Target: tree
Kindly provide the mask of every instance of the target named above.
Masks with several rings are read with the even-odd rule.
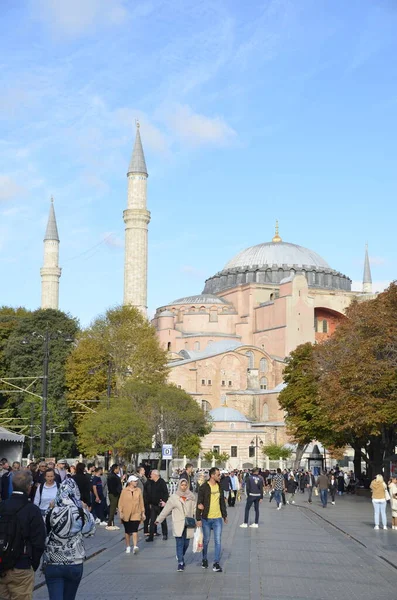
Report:
[[[269,460],[277,460],[281,458],[285,460],[291,457],[292,453],[291,449],[284,446],[279,445],[275,444],[269,444],[262,447],[262,451],[264,455],[268,456]]]
[[[138,412],[132,410],[131,400],[127,398],[112,399],[109,410],[104,402],[98,407],[97,412],[89,414],[77,424],[80,449],[90,457],[111,450],[114,456],[130,457],[134,454],[145,451],[151,446],[152,432],[146,419]]]
[[[74,339],[78,330],[78,323],[76,319],[60,311],[49,309],[44,310],[38,309],[19,318],[4,348],[4,358],[6,365],[6,373],[8,377],[40,377],[29,390],[41,397],[43,389],[42,377],[43,373],[44,342],[43,338],[48,330],[50,337],[50,351],[48,389],[48,430],[53,429],[66,433],[51,435],[52,441],[52,453],[58,456],[68,456],[73,455],[75,447],[75,439],[73,423],[73,416],[66,402],[65,369],[65,363],[73,345],[65,339]],[[34,432],[36,436],[34,442],[34,449],[37,456],[39,444],[39,437],[42,403],[40,399],[25,393],[20,393],[7,396],[6,406],[12,410],[11,414],[24,420],[26,424],[26,434],[31,418],[31,409],[33,413]]]
[[[338,328],[333,337],[316,349],[316,358],[319,374],[319,390],[322,410],[327,418],[331,420],[336,433],[347,438],[349,443],[359,452],[364,446],[365,450],[361,455],[367,463],[371,475],[385,468],[387,477],[389,463],[386,457],[394,453],[394,448],[397,442],[397,324],[395,316],[397,311],[397,285],[393,282],[386,292],[379,295],[376,299],[364,302],[353,302],[346,312],[347,318]]]
[[[289,433],[295,442],[304,447],[314,439],[329,443],[342,444],[345,440],[339,439],[333,427],[332,422],[324,412],[319,394],[319,375],[318,366],[315,359],[315,346],[308,342],[297,347],[290,355],[287,360],[287,364],[284,371],[284,380],[286,387],[280,392],[278,400],[280,405],[286,412],[286,422]]]
[[[105,393],[107,385],[107,372],[110,367],[112,394],[118,395],[127,381],[156,384],[165,382],[167,376],[166,353],[159,345],[155,330],[139,310],[131,306],[122,306],[107,310],[105,315],[97,318],[92,325],[80,334],[76,348],[70,356],[67,364],[66,375],[68,390],[68,401],[75,410],[83,411],[81,403],[97,402]]]
[[[204,455],[204,460],[208,462],[212,462],[215,458],[215,463],[217,466],[224,465],[226,464],[230,457],[230,456],[227,452],[220,453],[216,451],[207,451]]]
[[[0,309],[0,376],[6,377],[7,367],[7,362],[4,353],[9,338],[21,320],[29,314],[28,310],[22,307],[16,308],[6,306],[2,306]],[[2,398],[0,393],[0,403],[4,402],[5,398]]]

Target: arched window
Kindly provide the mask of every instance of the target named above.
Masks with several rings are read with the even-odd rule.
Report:
[[[323,333],[328,333],[328,324],[327,320],[324,319],[322,323],[322,327]]]
[[[235,424],[236,423],[232,422],[230,424],[230,429],[235,429]]]
[[[266,373],[268,368],[268,366],[266,358],[261,358],[260,361],[260,370],[262,373]]]
[[[194,349],[195,351],[199,351],[200,349],[200,342],[196,341],[195,343],[194,341]]]
[[[265,390],[267,389],[267,378],[265,377],[261,377],[260,382],[260,389]]]
[[[199,309],[199,312],[205,312],[206,310],[205,306],[201,306]]]
[[[167,347],[167,351],[171,351],[171,342],[168,342]]]
[[[269,417],[268,412],[268,405],[266,403],[263,405],[262,412],[262,420],[266,422],[266,420],[267,422]]]
[[[254,367],[254,354],[252,351],[248,351],[244,354],[248,357],[248,367],[249,369],[253,369]]]
[[[205,414],[211,411],[212,409],[211,405],[208,401],[204,400],[201,400],[201,407]]]
[[[195,312],[195,306],[191,306],[190,308],[190,312]]]

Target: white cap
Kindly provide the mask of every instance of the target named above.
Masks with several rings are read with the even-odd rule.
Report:
[[[128,477],[127,483],[130,483],[132,481],[138,481],[138,477],[134,476],[136,475],[132,475]]]

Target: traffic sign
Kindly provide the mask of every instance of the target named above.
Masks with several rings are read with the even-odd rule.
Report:
[[[172,458],[173,452],[173,448],[171,444],[163,444],[162,447],[162,459],[165,460],[171,460]]]

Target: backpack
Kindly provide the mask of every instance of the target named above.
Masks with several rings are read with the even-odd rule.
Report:
[[[29,503],[25,503],[15,511],[11,512],[6,510],[5,506],[0,506],[0,573],[4,572],[15,567],[18,560],[24,552],[24,541],[21,524],[18,518],[18,513]]]
[[[40,499],[39,504],[41,503],[42,495],[44,484],[44,482],[42,482],[39,487],[39,493]],[[55,482],[57,486],[57,489],[59,489],[60,485],[56,480]]]

